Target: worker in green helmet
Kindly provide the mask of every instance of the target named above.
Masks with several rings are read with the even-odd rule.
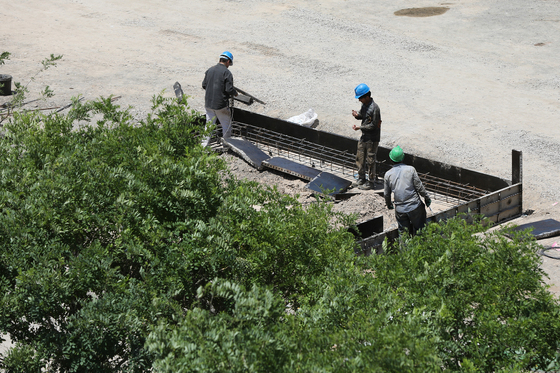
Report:
[[[395,208],[395,212],[399,233],[406,231],[412,236],[425,226],[427,216],[425,206],[429,207],[432,202],[426,191],[414,167],[403,163],[405,154],[400,146],[396,146],[390,152],[389,157],[394,163],[393,167],[385,173],[384,180],[384,195],[386,204],[389,209]],[[394,196],[394,207],[391,199],[392,193]],[[425,204],[421,200],[420,196],[424,198]]]

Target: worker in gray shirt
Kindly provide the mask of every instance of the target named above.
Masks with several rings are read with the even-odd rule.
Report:
[[[206,71],[204,79],[202,83],[202,88],[205,89],[205,106],[207,123],[211,123],[215,124],[216,117],[222,127],[223,137],[228,139],[231,135],[231,112],[228,103],[229,98],[238,95],[233,85],[233,74],[228,70],[229,66],[233,65],[233,56],[228,50],[220,54],[219,63],[210,68]],[[203,140],[203,147],[208,144],[209,136]]]
[[[425,226],[427,216],[425,206],[420,197],[424,197],[426,206],[430,207],[431,201],[414,167],[402,163],[404,156],[404,152],[400,146],[396,146],[389,154],[389,158],[395,163],[391,169],[385,173],[384,180],[384,195],[386,204],[389,209],[393,209],[393,204],[391,200],[391,194],[394,193],[394,198],[395,212],[399,233],[406,231],[413,236],[421,229]]]

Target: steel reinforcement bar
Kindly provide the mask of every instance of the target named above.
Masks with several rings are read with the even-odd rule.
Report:
[[[249,124],[236,122],[232,122],[233,134],[237,134],[254,143],[258,144],[263,150],[268,152],[271,156],[278,155],[293,159],[299,162],[346,175],[352,176],[356,169],[355,160],[355,155],[351,154],[347,151],[342,151],[323,146],[318,145],[308,141],[304,138],[298,138],[276,132]]]
[[[346,150],[342,151],[308,141],[304,138],[297,138],[253,125],[234,121],[232,125],[233,134],[244,138],[254,143],[272,156],[276,155],[283,156],[301,163],[346,176],[352,180],[356,171],[355,154]],[[435,199],[443,200],[448,203],[460,203],[478,198],[489,192],[475,187],[458,183],[433,176],[427,173],[418,173],[427,190],[435,193]],[[378,162],[378,168],[382,173],[390,167]]]

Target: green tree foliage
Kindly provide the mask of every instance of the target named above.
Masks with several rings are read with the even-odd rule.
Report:
[[[8,365],[18,353],[33,350],[33,360],[62,371],[112,371],[122,369],[141,371],[150,364],[143,346],[147,326],[160,314],[169,315],[189,303],[172,302],[174,298],[187,298],[177,272],[186,271],[189,264],[183,258],[188,237],[196,232],[198,224],[214,215],[222,202],[222,196],[215,192],[220,186],[219,170],[223,170],[223,164],[198,146],[193,134],[199,127],[193,113],[157,97],[154,101],[154,114],[139,124],[134,123],[127,110],[119,111],[108,98],[82,106],[77,103],[67,116],[17,113],[8,125],[0,149],[2,155],[0,235],[3,250],[0,255],[0,272],[2,276],[1,323],[3,332],[8,332],[19,345],[7,359]],[[96,124],[73,128],[74,122],[87,119],[90,114],[98,117]],[[173,114],[174,122],[166,119]]]
[[[374,288],[369,287],[367,277],[350,270],[346,275],[352,278],[343,278],[333,273],[330,277],[339,282],[334,286],[320,286],[325,291],[314,307],[306,307],[287,313],[283,300],[272,292],[255,286],[249,291],[227,281],[217,280],[198,292],[200,299],[211,293],[213,299],[229,300],[232,304],[230,311],[216,314],[204,304],[198,304],[181,319],[177,326],[163,323],[157,326],[150,336],[147,345],[160,357],[155,364],[157,372],[303,372],[318,371],[427,372],[439,370],[439,360],[429,344],[418,338],[422,334],[422,327],[413,317],[399,325],[392,325],[384,308],[390,305],[381,305],[376,297],[362,296]]]
[[[224,164],[214,155],[201,147],[195,134],[202,131],[200,117],[177,101],[154,97],[153,113],[140,123],[134,123],[128,111],[114,106],[109,98],[86,104],[76,101],[68,115],[17,112],[5,128],[6,134],[0,144],[2,171],[0,175],[0,238],[3,249],[0,255],[1,293],[0,331],[10,334],[17,345],[3,363],[11,369],[26,360],[27,367],[38,365],[66,371],[94,370],[99,371],[142,371],[151,365],[152,357],[143,346],[149,326],[158,320],[181,316],[197,300],[197,289],[217,277],[229,278],[243,285],[271,286],[294,304],[309,291],[309,278],[321,274],[327,262],[352,259],[353,240],[345,231],[332,229],[328,223],[337,217],[325,207],[312,207],[312,214],[303,210],[295,200],[283,196],[274,189],[262,190],[254,184],[238,182],[227,177]],[[213,303],[215,312],[229,309],[230,303]]]
[[[543,283],[545,274],[539,266],[538,245],[528,232],[513,232],[511,228],[482,235],[476,233],[487,230],[481,222],[468,226],[463,219],[457,218],[440,225],[432,224],[423,235],[410,240],[404,250],[397,255],[375,256],[367,259],[367,265],[374,269],[376,280],[385,285],[402,300],[396,317],[420,311],[426,319],[426,325],[438,338],[437,349],[445,367],[451,370],[459,370],[474,366],[476,371],[490,372],[512,367],[533,368],[558,368],[557,356],[560,338],[560,314],[557,300],[547,291]]]
[[[204,119],[181,102],[156,96],[153,100],[152,114],[139,123],[108,98],[85,103],[77,99],[67,115],[17,112],[9,119],[0,146],[0,333],[8,333],[15,344],[0,364],[6,372],[34,372],[42,369],[61,372],[225,372],[362,371],[375,372],[492,371],[555,367],[560,329],[557,304],[542,284],[535,243],[519,233],[511,240],[498,233],[488,236],[474,235],[483,229],[479,223],[468,227],[459,219],[433,226],[407,243],[406,249],[393,255],[355,257],[353,237],[346,229],[354,219],[333,212],[326,202],[303,205],[273,189],[232,178],[220,158],[200,145],[198,135],[204,133]]]

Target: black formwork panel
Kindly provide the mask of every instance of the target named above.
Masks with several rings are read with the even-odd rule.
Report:
[[[341,151],[347,151],[355,155],[357,147],[357,140],[347,137],[303,126],[283,120],[266,116],[237,108],[234,108],[233,120],[240,123],[244,123],[263,128],[285,135],[306,140],[313,143],[333,149]]]
[[[270,156],[255,145],[248,141],[240,138],[229,138],[227,139],[222,139],[222,144],[230,149],[243,158],[247,162],[257,169],[262,170],[263,167],[262,162],[270,158]]]
[[[308,181],[312,180],[321,173],[321,171],[311,167],[306,166],[288,159],[281,157],[274,157],[262,162],[263,166],[277,170],[282,172],[288,174],[301,178]]]
[[[338,151],[346,151],[351,154],[356,154],[358,140],[340,135],[302,126],[291,122],[266,116],[241,109],[235,107],[233,119],[238,122],[248,124],[293,137],[303,139],[321,146],[325,146]],[[419,174],[428,174],[435,177],[478,188],[482,190],[491,192],[502,189],[512,184],[510,181],[490,175],[435,161],[426,158],[410,155],[405,148],[405,155],[404,163],[414,166]],[[379,145],[377,156],[379,163],[379,170],[380,176],[390,169],[392,163],[389,158],[390,149]]]
[[[560,222],[553,219],[547,219],[539,221],[533,222],[517,226],[514,230],[519,231],[531,228],[533,229],[531,233],[537,240],[549,237],[552,237],[560,235]]]
[[[352,182],[340,177],[330,173],[326,172],[321,172],[319,175],[312,179],[306,187],[311,190],[321,193],[329,195],[334,195],[346,191],[348,187],[352,184]],[[324,192],[329,191],[329,194]]]
[[[356,229],[352,228],[349,228],[348,231],[353,234],[357,238],[366,238],[383,232],[383,216],[381,215],[368,220],[367,220],[356,225]]]

